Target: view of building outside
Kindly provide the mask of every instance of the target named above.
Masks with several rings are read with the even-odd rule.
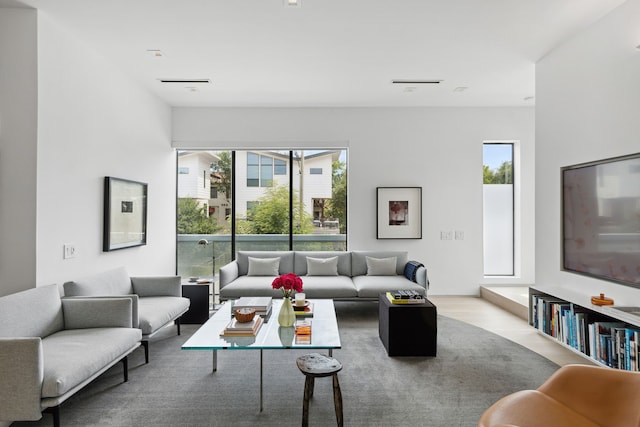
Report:
[[[483,240],[484,276],[514,276],[514,204],[513,143],[484,143],[483,148]]]
[[[346,250],[346,224],[347,186],[346,150],[265,150],[259,151],[239,150],[234,152],[228,151],[182,151],[178,153],[177,178],[178,215],[177,246],[178,274],[184,277],[211,277],[217,275],[219,268],[232,260],[232,240],[237,250]],[[232,230],[232,216],[235,211],[235,229]],[[290,249],[290,229],[293,245]]]

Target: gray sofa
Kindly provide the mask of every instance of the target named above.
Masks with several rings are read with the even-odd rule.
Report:
[[[412,266],[417,266],[409,279],[405,274],[405,268],[409,262],[407,251],[330,251],[324,252],[296,251],[238,251],[236,259],[220,269],[220,299],[225,300],[247,296],[282,296],[281,291],[272,289],[271,285],[274,278],[279,275],[293,272],[302,278],[304,291],[307,298],[330,298],[336,300],[377,300],[380,293],[393,290],[415,290],[426,297],[428,286],[427,269],[419,263],[411,262]]]
[[[120,267],[91,276],[64,283],[64,293],[66,297],[87,296],[97,297],[126,296],[132,299],[133,305],[133,325],[140,328],[142,332],[142,343],[144,347],[146,364],[149,362],[149,339],[164,326],[171,322],[176,322],[178,336],[180,333],[180,317],[189,309],[190,299],[182,297],[181,276],[130,277],[124,267]]]
[[[87,298],[67,299],[61,298],[57,284],[35,288],[9,295],[0,298],[0,421],[39,420],[43,411],[53,413],[55,426],[59,426],[59,405],[115,364],[122,361],[124,366],[124,382],[128,379],[127,355],[140,346],[142,335],[141,330],[132,326],[132,303],[130,298],[111,298],[95,299]]]

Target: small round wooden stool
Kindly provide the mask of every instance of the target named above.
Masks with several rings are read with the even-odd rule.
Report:
[[[302,427],[308,426],[309,420],[309,399],[313,396],[314,382],[315,378],[333,376],[333,391],[337,425],[343,427],[343,421],[342,398],[337,374],[342,368],[342,364],[336,359],[317,353],[311,353],[299,357],[296,362],[299,369],[306,377],[304,391]]]

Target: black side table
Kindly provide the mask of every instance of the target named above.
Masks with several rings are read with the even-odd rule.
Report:
[[[190,299],[190,307],[188,311],[182,315],[180,322],[183,324],[201,324],[206,322],[209,318],[209,302],[210,284],[184,283],[182,285],[182,296]]]
[[[389,356],[436,356],[437,344],[437,308],[428,299],[422,304],[392,304],[385,294],[379,294],[379,336]]]

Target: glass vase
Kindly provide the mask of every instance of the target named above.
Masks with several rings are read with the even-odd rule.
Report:
[[[290,327],[294,325],[295,321],[295,315],[292,304],[289,298],[285,297],[284,296],[283,301],[278,317],[278,321],[280,326],[285,327]]]

